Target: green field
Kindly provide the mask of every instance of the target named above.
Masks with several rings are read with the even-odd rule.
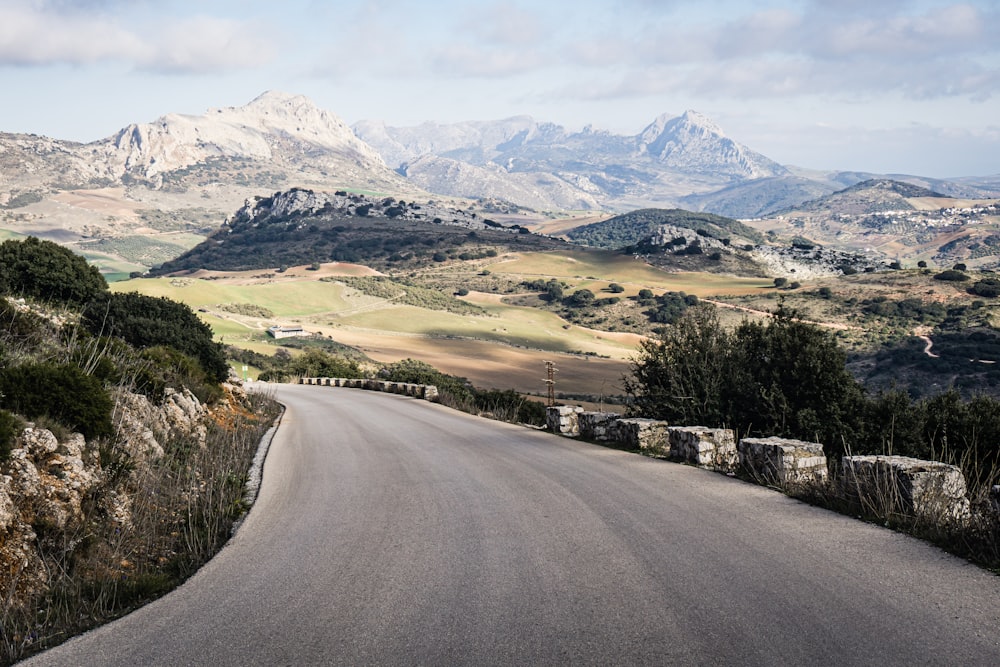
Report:
[[[345,310],[358,306],[357,301],[348,301],[344,296],[345,286],[331,282],[307,281],[276,281],[263,284],[241,285],[212,280],[189,278],[158,278],[135,280],[114,285],[114,291],[135,291],[151,296],[163,296],[185,303],[195,309],[227,303],[252,303],[271,310],[277,318],[304,317]]]
[[[767,287],[773,287],[773,279],[747,278],[708,273],[673,273],[660,270],[647,264],[640,259],[604,251],[576,251],[553,253],[526,253],[514,260],[503,260],[490,265],[489,269],[494,273],[522,276],[526,279],[535,278],[555,278],[571,282],[575,288],[602,289],[610,282],[616,282],[626,287],[626,296],[643,288],[680,291],[699,296],[733,295],[753,293]]]

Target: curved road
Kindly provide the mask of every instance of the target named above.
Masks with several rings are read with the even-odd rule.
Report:
[[[711,473],[472,417],[415,399],[356,390],[285,385],[275,391],[288,410],[271,446],[259,499],[232,543],[181,588],[131,615],[36,657],[32,665],[542,665],[547,664],[646,665],[1000,665],[1000,579],[913,539],[793,501],[780,494]]]

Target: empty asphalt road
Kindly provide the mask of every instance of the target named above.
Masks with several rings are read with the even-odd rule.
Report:
[[[790,500],[780,494],[716,474],[464,415],[420,400],[359,390],[287,385],[275,390],[288,409],[268,456],[260,496],[243,527],[221,553],[180,589],[131,615],[38,656],[31,665],[459,665],[1000,665],[1000,579],[913,539]]]

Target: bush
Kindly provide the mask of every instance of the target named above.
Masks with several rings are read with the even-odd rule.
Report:
[[[950,269],[941,272],[933,276],[934,279],[944,281],[953,281],[957,282],[970,280],[970,277],[960,270],[954,269]]]
[[[622,293],[626,290],[623,286],[617,283],[610,283],[608,289],[613,293]]]
[[[986,297],[995,297],[1000,296],[1000,280],[993,278],[988,278],[978,281],[969,287],[967,291],[971,294]]]
[[[595,300],[595,295],[588,289],[581,289],[573,292],[573,294],[563,299],[563,304],[568,307],[575,308],[580,308],[589,306],[593,304]]]
[[[7,460],[13,447],[14,442],[23,427],[21,421],[13,414],[5,410],[0,410],[0,462]]]
[[[97,268],[88,264],[85,259],[69,250],[50,241],[29,237],[24,240],[9,240],[0,244],[0,293],[14,294],[74,306],[82,306],[107,289],[107,284]]]
[[[822,442],[833,453],[839,453],[845,441],[852,442],[863,395],[860,386],[846,370],[846,356],[829,333],[813,325],[796,320],[795,314],[780,306],[769,323],[744,322],[731,334],[724,331],[712,309],[691,308],[657,339],[644,341],[624,387],[633,397],[634,410],[642,416],[664,419],[673,423],[731,427],[744,434],[785,436]]]
[[[0,401],[3,407],[31,419],[49,417],[68,427],[79,431],[88,439],[112,434],[111,412],[112,401],[99,380],[87,374],[76,365],[44,362],[7,368],[0,372]]]
[[[222,345],[213,341],[211,328],[199,319],[188,306],[163,297],[152,297],[134,293],[104,293],[85,308],[81,318],[82,326],[95,335],[109,335],[119,338],[140,349],[166,345],[197,359],[207,374],[216,381],[222,381],[228,376],[229,368]]]

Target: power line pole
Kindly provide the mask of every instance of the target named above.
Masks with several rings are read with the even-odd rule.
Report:
[[[555,405],[555,392],[554,388],[555,384],[555,373],[557,370],[555,367],[554,362],[550,361],[545,361],[546,369],[546,379],[544,380],[547,386],[547,392],[548,400],[547,404],[550,408]]]

